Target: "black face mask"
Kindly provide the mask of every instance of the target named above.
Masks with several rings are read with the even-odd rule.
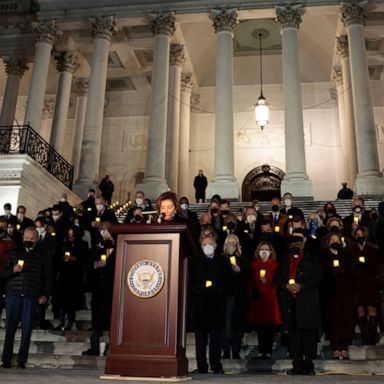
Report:
[[[279,206],[277,205],[272,205],[272,212],[278,212],[279,210]]]
[[[294,247],[290,247],[289,250],[291,255],[299,255],[301,251],[301,248],[296,246]]]
[[[36,244],[32,241],[24,241],[23,243],[25,248],[29,249],[33,249],[35,245]]]
[[[330,243],[329,246],[330,249],[338,251],[342,249],[342,245],[340,243],[334,242],[335,243]]]
[[[230,213],[230,211],[228,210],[222,210],[221,212],[223,216],[229,215]]]
[[[341,229],[339,227],[334,225],[335,226],[331,226],[330,228],[330,232],[337,232]]]
[[[0,227],[0,234],[3,234],[7,233],[7,227]]]
[[[212,208],[211,211],[211,213],[215,214],[219,212],[219,209],[217,208]]]
[[[262,233],[261,238],[262,240],[270,242],[268,241],[271,241],[273,238],[273,234],[270,232],[264,232],[266,233]]]
[[[376,213],[372,213],[371,215],[371,219],[376,220],[378,218],[378,214]]]
[[[83,213],[83,209],[77,209],[77,213],[78,215],[82,215]]]
[[[235,229],[236,225],[235,223],[231,221],[232,222],[228,222],[227,224],[227,228],[230,230],[231,230]]]
[[[134,218],[135,222],[140,222],[138,223],[142,222],[142,218],[143,219],[141,215],[134,215]]]
[[[356,240],[360,245],[361,243],[361,245],[365,243],[366,239],[366,237],[362,236],[358,236],[357,238],[356,236]]]
[[[327,208],[326,211],[329,216],[332,216],[334,213],[334,209],[332,208]]]
[[[296,236],[295,235],[291,236],[288,240],[289,245],[290,244],[292,243],[303,242],[303,237],[299,236]]]
[[[103,243],[104,248],[113,248],[113,241],[111,240],[104,240]]]

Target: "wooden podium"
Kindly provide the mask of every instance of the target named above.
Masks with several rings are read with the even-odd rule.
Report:
[[[115,275],[109,353],[106,360],[105,373],[111,375],[138,377],[182,377],[188,374],[188,361],[186,357],[186,324],[187,260],[188,255],[195,252],[195,246],[186,224],[151,225],[140,224],[112,225],[111,231],[117,238]]]

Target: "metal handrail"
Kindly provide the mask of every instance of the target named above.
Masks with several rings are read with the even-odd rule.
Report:
[[[12,126],[0,126],[0,154],[26,154],[36,161],[57,179],[69,188],[72,189],[73,177],[73,166],[68,162],[48,143],[29,125],[14,125]]]

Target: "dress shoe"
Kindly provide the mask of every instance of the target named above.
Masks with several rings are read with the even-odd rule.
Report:
[[[230,359],[230,353],[229,352],[225,352],[224,354],[223,352],[222,358],[225,359]]]
[[[3,362],[1,366],[3,368],[11,368],[11,363],[9,362]]]
[[[301,375],[304,373],[300,370],[299,370],[292,368],[294,369],[291,369],[286,372],[288,376],[289,375]]]
[[[200,369],[196,369],[194,370],[190,373],[195,374],[208,374],[208,370],[206,369],[207,370]]]
[[[100,353],[99,350],[98,350],[91,348],[87,350],[82,352],[82,355],[85,356],[99,356]]]
[[[303,370],[302,375],[311,376],[315,376],[315,371],[313,370]]]
[[[72,322],[68,322],[64,329],[65,330],[71,330],[73,326],[73,323]]]
[[[217,370],[213,370],[213,374],[225,374],[224,370],[223,369],[219,369]]]
[[[23,362],[19,362],[17,366],[17,368],[24,369],[26,369],[26,364]]]
[[[232,355],[232,359],[241,359],[240,355],[237,353],[236,355],[236,353]]]

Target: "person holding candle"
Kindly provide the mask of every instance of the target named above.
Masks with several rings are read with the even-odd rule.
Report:
[[[225,328],[223,340],[223,358],[229,359],[232,351],[232,359],[240,359],[241,342],[245,328],[245,317],[248,303],[247,296],[247,290],[246,285],[251,275],[251,270],[249,262],[244,256],[242,256],[239,239],[236,235],[230,233],[225,240],[223,248],[223,256],[229,258],[232,270],[233,284],[230,291],[226,296],[226,307]]]
[[[282,322],[279,304],[277,296],[277,286],[274,280],[277,267],[276,253],[271,243],[261,241],[255,251],[254,258],[251,264],[252,270],[252,274],[250,282],[248,286],[250,302],[247,315],[247,323],[257,330],[259,345],[258,359],[271,359],[274,336],[276,329]]]
[[[50,259],[44,255],[44,251],[36,247],[38,235],[35,227],[28,227],[24,230],[23,237],[23,244],[10,251],[4,265],[4,276],[6,280],[6,330],[2,358],[2,368],[10,368],[12,359],[15,334],[20,321],[22,330],[21,341],[17,361],[19,368],[26,368],[34,317],[37,309],[37,305],[46,303],[51,292],[52,275]]]
[[[321,321],[319,299],[319,287],[322,276],[322,268],[318,257],[313,248],[307,249],[305,248],[306,239],[304,235],[304,228],[305,224],[303,218],[295,218],[293,224],[293,231],[292,236],[288,239],[289,243],[289,252],[283,256],[276,272],[276,278],[282,314],[283,326],[287,332],[288,348],[293,361],[291,370],[286,373],[290,375],[315,375],[313,359],[316,357],[316,349],[318,333],[321,326]]]
[[[353,278],[351,253],[349,247],[344,247],[341,235],[337,233],[330,233],[327,237],[325,243],[326,247],[321,254],[321,260],[323,271],[323,277],[320,290],[321,294],[323,322],[326,335],[330,341],[333,359],[349,359],[348,346],[354,336],[354,304],[352,292],[353,292]]]
[[[343,220],[344,227],[344,231],[347,236],[351,237],[358,226],[368,227],[369,223],[369,219],[367,213],[365,212],[364,199],[359,197],[352,199],[351,206],[352,211],[350,215],[346,216]]]
[[[358,323],[360,328],[363,344],[372,345],[376,344],[377,320],[377,309],[381,302],[379,281],[380,275],[380,260],[378,247],[374,244],[368,241],[369,235],[368,228],[359,226],[353,231],[353,240],[351,249],[354,272],[355,302],[357,309]]]

